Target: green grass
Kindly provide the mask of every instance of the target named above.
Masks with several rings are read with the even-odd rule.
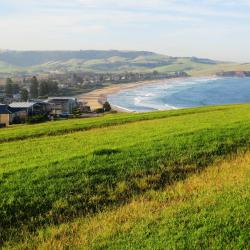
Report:
[[[66,122],[59,122],[28,126],[18,126],[0,131],[1,142],[0,147],[0,234],[1,244],[8,242],[14,243],[24,239],[28,234],[37,232],[43,228],[70,222],[79,217],[97,213],[109,207],[115,207],[130,201],[134,197],[153,190],[158,190],[166,185],[185,178],[191,174],[229,155],[249,149],[250,143],[250,104],[215,107],[210,107],[167,112],[161,112],[142,114],[128,114],[110,115],[95,119],[85,120],[70,120]],[[120,235],[126,243],[127,235]],[[157,231],[157,227],[152,226],[152,232]]]
[[[129,123],[138,121],[151,120],[172,117],[192,114],[203,113],[218,111],[223,111],[237,109],[237,105],[225,105],[227,106],[202,107],[204,108],[187,109],[175,111],[161,112],[157,112],[134,114],[127,114],[127,113],[111,115],[106,115],[102,117],[86,119],[75,119],[63,121],[58,121],[26,126],[28,125],[18,125],[9,127],[6,129],[0,129],[0,142],[20,140],[37,137],[46,136],[59,135],[78,131],[82,131],[89,130],[95,128],[99,128],[117,125]]]
[[[249,249],[250,237],[249,233],[250,193],[249,183],[250,179],[250,152],[244,155],[240,155],[211,166],[205,171],[190,176],[185,180],[166,187],[159,191],[148,191],[144,195],[135,198],[127,204],[111,211],[106,211],[89,218],[81,218],[69,223],[40,230],[39,234],[27,237],[23,243],[17,245],[14,249],[31,249],[37,247],[41,249],[60,249],[69,247],[79,249]]]
[[[189,177],[185,180],[166,187],[159,191],[150,191],[126,205],[114,210],[101,213],[89,219],[81,218],[71,223],[47,229],[40,232],[39,236],[28,238],[23,247],[32,244],[45,248],[63,246],[76,246],[80,249],[250,249],[250,237],[249,233],[250,223],[250,189],[249,185],[250,177],[250,153],[244,154],[209,167],[207,170]]]

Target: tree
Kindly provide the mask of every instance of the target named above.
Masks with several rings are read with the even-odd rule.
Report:
[[[21,101],[27,102],[29,97],[29,93],[27,89],[21,89],[21,94],[20,92],[21,97]]]
[[[48,86],[48,91],[49,89],[48,93],[49,92],[48,94],[52,94],[53,95],[57,93],[59,88],[58,87],[58,82],[54,81],[49,81]]]
[[[111,106],[109,102],[107,101],[103,104],[103,108],[105,112],[111,111]]]
[[[73,110],[73,114],[75,118],[80,117],[80,116],[82,113],[79,108],[74,108]]]
[[[12,93],[14,94],[18,94],[20,92],[20,88],[19,84],[15,83],[13,83],[12,86]]]
[[[58,91],[58,83],[54,81],[48,80],[44,80],[40,83],[39,90],[39,96],[44,96],[53,95],[57,93]]]
[[[43,81],[40,83],[39,90],[39,95],[40,97],[44,97],[44,96],[48,95],[49,91],[48,81],[47,83],[47,81]]]
[[[34,75],[31,80],[30,93],[31,98],[37,98],[38,96],[39,87],[39,83],[36,77]]]
[[[13,82],[11,78],[7,78],[6,80],[5,89],[5,95],[8,96],[12,96],[13,94]]]

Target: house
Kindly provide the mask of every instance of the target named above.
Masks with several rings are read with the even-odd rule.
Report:
[[[52,97],[48,98],[47,102],[51,105],[52,109],[52,114],[54,115],[71,114],[72,114],[74,109],[77,107],[78,107],[77,99],[73,97]]]
[[[15,102],[10,104],[9,106],[14,109],[17,110],[26,112],[26,115],[29,116],[45,114],[45,115],[50,113],[52,109],[51,110],[51,106],[49,103],[41,101],[32,101],[30,102]]]
[[[9,106],[5,104],[0,104],[0,127],[3,126],[8,126],[14,123],[19,123],[25,120],[26,118],[26,112],[22,110],[18,110]]]
[[[91,109],[89,105],[88,106],[86,102],[78,102],[78,107],[81,112],[86,113],[90,113],[91,111]]]

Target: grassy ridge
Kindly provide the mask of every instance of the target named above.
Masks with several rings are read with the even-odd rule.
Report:
[[[250,120],[249,105],[238,105],[215,108],[202,108],[184,111],[166,112],[132,115],[124,115],[128,119],[137,118],[121,125],[107,127],[86,131],[68,133],[54,136],[44,136],[40,138],[32,138],[32,134],[22,141],[2,142],[0,146],[0,234],[1,243],[10,240],[18,240],[28,232],[33,232],[43,226],[68,222],[79,216],[99,211],[108,206],[124,203],[136,195],[151,190],[156,190],[174,181],[181,179],[194,172],[229,154],[248,149],[250,145]],[[14,127],[20,134],[21,128],[29,131],[30,127]],[[107,119],[112,119],[112,115],[98,120],[103,122]],[[47,130],[51,128],[50,124],[46,124]],[[114,120],[123,116],[113,116]],[[3,133],[7,131],[14,131],[7,129]]]
[[[58,121],[27,126],[25,125],[12,126],[7,129],[0,130],[0,143],[4,142],[20,140],[31,138],[46,136],[62,135],[63,134],[70,133],[78,131],[84,131],[96,128],[100,128],[105,127],[123,124],[140,121],[158,119],[171,117],[185,115],[196,113],[203,113],[216,111],[231,110],[237,108],[237,105],[224,105],[226,106],[203,107],[204,108],[187,109],[175,111],[161,112],[144,113],[136,114],[131,114],[123,113],[125,114],[107,115],[103,117],[84,119],[76,119],[63,121]]]

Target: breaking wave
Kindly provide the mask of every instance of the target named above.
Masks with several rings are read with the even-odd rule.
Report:
[[[167,80],[161,80],[157,83],[148,84],[140,87],[121,91],[108,97],[109,102],[114,106],[127,111],[141,112],[157,110],[170,110],[182,108],[187,108],[199,106],[214,105],[233,103],[250,102],[250,78],[231,78],[209,77],[205,77],[201,78],[191,78]]]

